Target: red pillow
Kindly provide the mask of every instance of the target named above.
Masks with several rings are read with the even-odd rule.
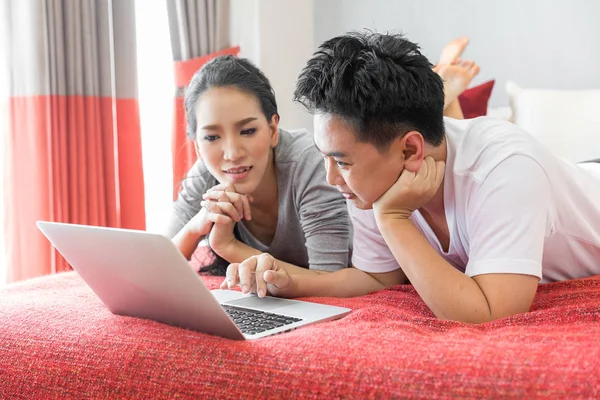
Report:
[[[465,90],[458,98],[463,112],[464,118],[468,119],[487,115],[488,103],[492,90],[494,86],[495,80],[491,80],[480,85]]]

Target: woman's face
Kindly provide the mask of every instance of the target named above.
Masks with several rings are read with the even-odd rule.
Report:
[[[197,123],[196,140],[196,146],[198,154],[205,164],[210,173],[221,183],[233,183],[237,192],[244,194],[250,194],[254,192],[268,170],[272,161],[271,149],[275,147],[278,141],[278,116],[274,115],[271,121],[267,121],[256,97],[233,86],[211,88],[203,93],[198,99],[195,110]]]

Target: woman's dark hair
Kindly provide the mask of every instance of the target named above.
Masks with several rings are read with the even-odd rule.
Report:
[[[227,268],[230,263],[226,260],[217,254],[211,249],[211,254],[209,255],[209,259],[205,259],[201,260],[203,264],[198,272],[204,273],[215,276],[225,276]],[[234,235],[237,240],[241,239],[240,238],[236,228],[234,231]],[[208,235],[206,235],[204,239],[208,242]]]
[[[202,94],[210,88],[232,86],[256,97],[268,122],[270,122],[273,115],[278,113],[274,90],[266,76],[248,59],[240,58],[230,55],[213,58],[194,74],[186,90],[184,100],[187,123],[187,136],[192,140],[196,139],[197,122],[195,112],[196,103]]]
[[[267,77],[248,59],[240,58],[230,55],[213,58],[194,74],[186,91],[184,100],[187,123],[187,135],[189,139],[196,140],[197,123],[196,119],[195,108],[198,100],[204,92],[212,88],[232,86],[256,97],[268,122],[270,122],[274,114],[279,115],[274,91]],[[213,252],[213,259],[203,266],[199,271],[221,276],[225,275],[229,263]],[[234,234],[238,240],[240,239],[236,228]]]
[[[368,32],[353,32],[324,41],[300,73],[293,99],[304,105],[310,112],[325,113],[340,117],[354,128],[358,141],[374,144],[380,151],[386,149],[393,140],[413,130],[419,131],[426,142],[436,146],[442,143],[444,135],[443,110],[444,100],[443,82],[425,56],[420,53],[418,45],[407,40],[401,34],[383,34]]]

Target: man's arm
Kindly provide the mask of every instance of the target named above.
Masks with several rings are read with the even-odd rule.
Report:
[[[406,277],[400,268],[390,272],[374,274],[365,272],[353,267],[326,273],[315,273],[315,271],[296,271],[297,267],[286,264],[266,253],[251,257],[238,264],[233,264],[228,268],[226,280],[222,283],[221,288],[232,288],[236,285],[241,285],[243,292],[247,293],[255,285],[254,289],[261,297],[266,295],[268,284],[268,290],[272,295],[291,298],[300,297],[351,297],[363,295],[392,286],[406,283]]]
[[[218,255],[232,264],[239,264],[249,258],[263,254],[262,252],[238,240],[234,240],[229,245],[222,249],[213,249]],[[304,268],[299,266],[276,259],[273,259],[290,274],[312,274],[316,275],[328,273],[328,271]]]
[[[392,286],[406,283],[406,277],[401,269],[386,273],[375,274],[371,273],[367,273],[356,268],[352,267],[318,276],[310,275],[294,275],[292,278],[293,283],[288,291],[278,295],[286,297],[351,297],[360,296]]]
[[[439,189],[444,172],[442,163],[425,158],[418,172],[403,172],[397,183],[376,202],[376,218],[379,229],[394,257],[424,301],[438,318],[475,323],[479,323],[528,311],[535,295],[541,270],[544,242],[548,228],[549,204],[551,197],[549,182],[544,170],[535,160],[525,156],[512,156],[499,163],[470,194],[468,214],[464,216],[469,236],[469,260],[464,274],[445,261],[430,244],[408,217],[416,209],[431,199],[431,194]]]
[[[472,278],[464,274],[445,261],[431,246],[410,219],[383,222],[380,226],[381,232],[394,255],[418,293],[427,305],[438,318],[473,323],[480,323],[528,311],[530,307],[537,288],[538,280],[536,276],[516,274],[491,274],[479,275]]]

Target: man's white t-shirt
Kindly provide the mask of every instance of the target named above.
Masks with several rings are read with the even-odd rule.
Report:
[[[489,117],[482,117],[470,120],[456,120],[445,118],[447,155],[444,183],[444,200],[446,217],[450,234],[450,243],[447,253],[443,250],[438,240],[418,210],[410,217],[437,252],[449,263],[469,276],[493,273],[511,273],[533,275],[546,282],[578,278],[600,274],[600,163],[573,164],[553,155],[530,135],[509,122]],[[354,227],[353,266],[367,272],[380,273],[392,271],[400,267],[379,232],[372,210],[360,210],[348,202],[348,208]]]

